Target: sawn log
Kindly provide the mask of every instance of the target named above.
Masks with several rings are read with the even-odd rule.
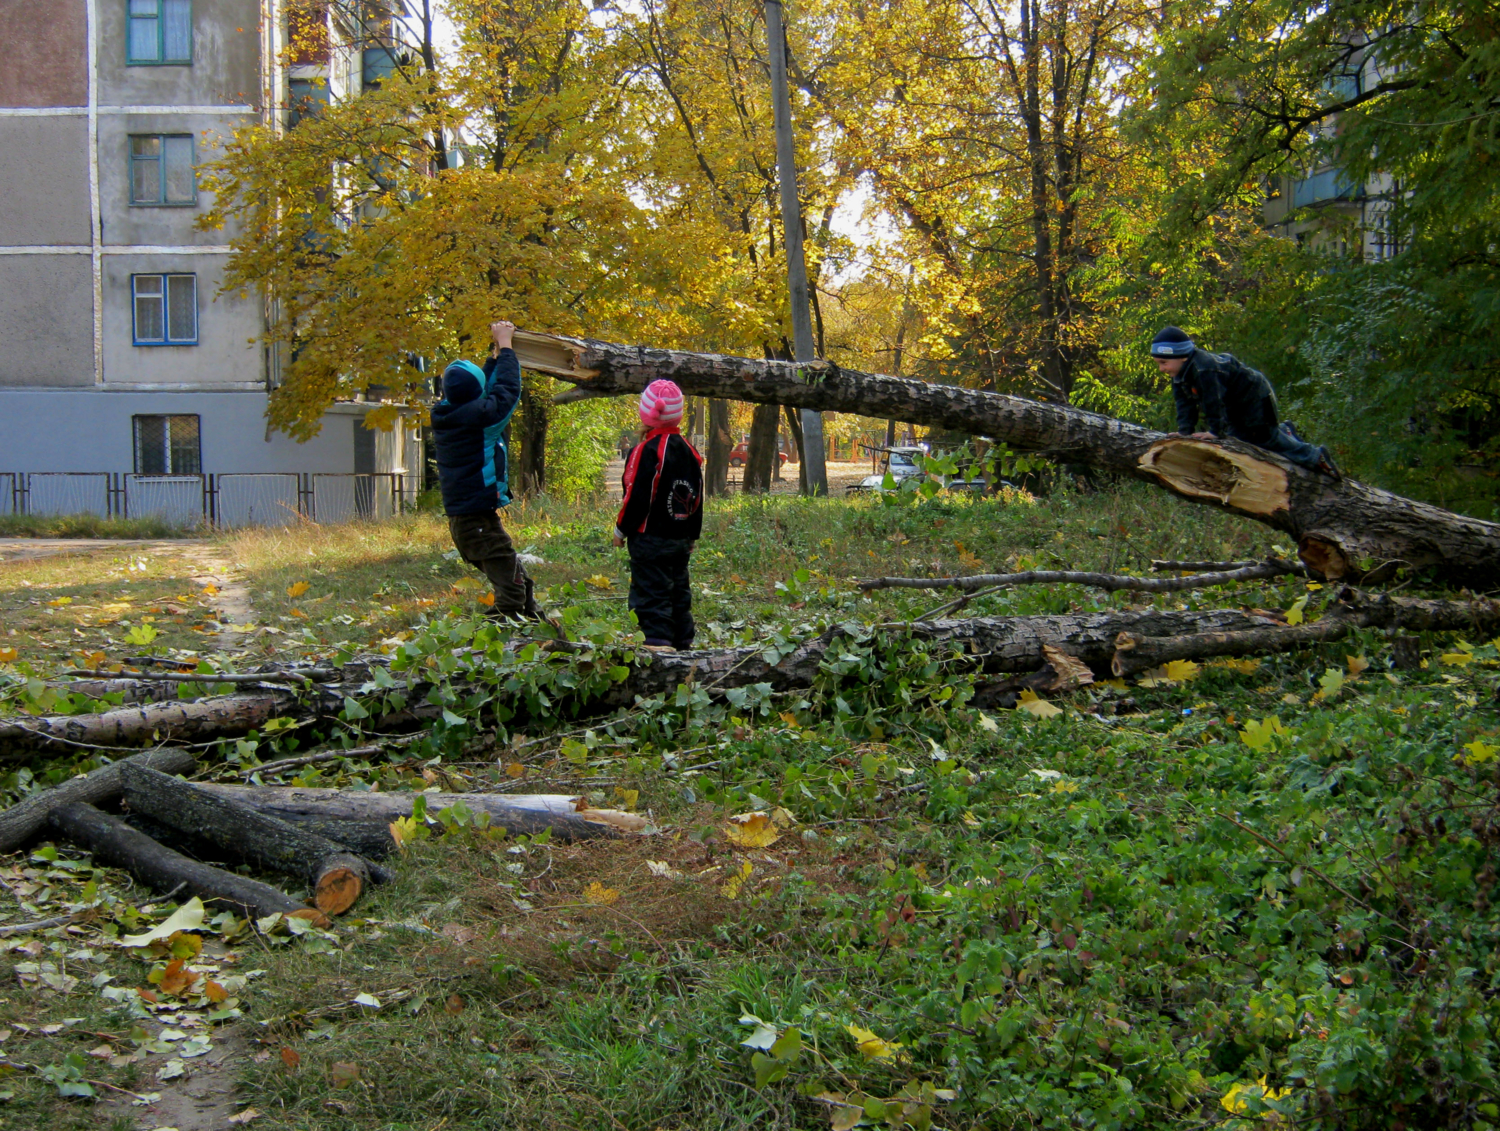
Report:
[[[388,870],[349,851],[347,846],[226,797],[147,767],[127,764],[122,773],[125,797],[130,809],[189,836],[206,841],[260,867],[305,879],[313,890],[315,905],[328,915],[341,914],[354,904],[367,882],[385,882],[394,877]]]
[[[1500,586],[1500,524],[1471,518],[1346,479],[1340,481],[1296,466],[1266,451],[1237,441],[1202,441],[1156,431],[1083,410],[1011,396],[846,369],[824,360],[804,364],[632,346],[518,331],[515,346],[522,367],[575,383],[574,396],[637,394],[654,379],[671,379],[687,394],[888,418],[990,437],[1021,451],[1036,451],[1149,482],[1184,498],[1262,522],[1295,538],[1302,561],[1330,579],[1359,575],[1362,561],[1399,562],[1431,570],[1447,581],[1488,589]]]
[[[182,893],[226,905],[240,914],[258,919],[276,913],[292,914],[307,911],[307,907],[267,884],[195,861],[168,848],[119,819],[83,802],[74,802],[51,810],[49,822],[60,835],[89,850],[98,860],[125,869],[137,880],[161,894]],[[317,921],[324,926],[328,921],[320,915]]]
[[[51,809],[74,802],[96,804],[114,799],[122,793],[121,771],[126,763],[147,766],[168,774],[191,773],[196,769],[196,760],[189,751],[175,749],[159,749],[136,754],[123,762],[112,763],[66,781],[55,787],[28,798],[0,813],[0,853],[14,852],[45,827]]]

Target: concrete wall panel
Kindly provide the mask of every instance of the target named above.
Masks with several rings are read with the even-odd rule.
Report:
[[[83,116],[55,117],[0,117],[0,153],[7,155],[0,163],[0,245],[70,244],[87,245],[90,241],[90,208],[88,192],[87,119]]]
[[[198,414],[203,471],[210,473],[241,472],[283,472],[340,473],[353,471],[353,446],[349,415],[331,412],[320,435],[303,444],[277,433],[267,437],[264,415],[267,401],[264,392],[127,392],[104,389],[66,391],[0,390],[0,471],[38,471],[131,472],[134,459],[132,415],[141,414]]]
[[[87,13],[85,0],[0,0],[0,27],[5,27],[8,47],[4,67],[0,67],[0,107],[82,106],[87,102]]]
[[[5,386],[90,386],[94,385],[92,278],[90,257],[86,255],[0,255],[0,397]]]
[[[104,318],[104,377],[107,384],[180,384],[205,385],[264,382],[264,349],[257,339],[263,326],[259,298],[235,294],[216,298],[226,257],[212,254],[106,255],[103,260]],[[139,273],[188,273],[197,275],[199,344],[171,346],[134,346],[132,276]]]
[[[131,204],[130,163],[130,136],[143,134],[194,135],[197,161],[201,164],[221,155],[224,140],[233,128],[251,121],[207,116],[173,114],[169,115],[110,115],[99,118],[100,197],[103,239],[107,245],[198,246],[227,244],[238,229],[236,225],[213,231],[199,231],[194,226],[196,218],[213,204],[213,194],[200,190],[196,206],[174,205],[152,206]]]
[[[125,0],[100,0],[98,7],[100,26],[99,51],[100,75],[99,99],[103,106],[259,104],[261,96],[260,63],[260,5],[258,0],[193,0],[193,44],[191,65],[128,65]]]

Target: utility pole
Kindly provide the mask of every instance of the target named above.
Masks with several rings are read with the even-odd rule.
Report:
[[[795,360],[799,366],[816,359],[810,312],[809,289],[804,255],[795,152],[786,66],[787,53],[781,0],[764,0],[777,147],[779,185],[793,329]],[[827,496],[828,488],[821,412],[803,408],[801,414],[807,492],[813,496]]]

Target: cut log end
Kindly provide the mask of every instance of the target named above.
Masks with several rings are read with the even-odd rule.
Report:
[[[1175,436],[1154,443],[1140,458],[1138,466],[1154,475],[1171,490],[1186,497],[1210,501],[1250,515],[1266,518],[1289,510],[1289,489],[1286,471],[1275,464],[1212,443]]]
[[[319,910],[330,916],[340,915],[349,910],[357,901],[370,877],[364,861],[352,853],[328,858],[320,862],[319,872],[314,881],[314,903]]]

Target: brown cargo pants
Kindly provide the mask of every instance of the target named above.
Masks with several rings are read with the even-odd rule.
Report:
[[[485,514],[450,516],[448,520],[451,537],[458,552],[467,563],[481,571],[493,583],[495,599],[491,614],[498,616],[516,615],[537,616],[539,611],[533,596],[533,583],[518,558],[512,540],[504,528],[496,511]]]

